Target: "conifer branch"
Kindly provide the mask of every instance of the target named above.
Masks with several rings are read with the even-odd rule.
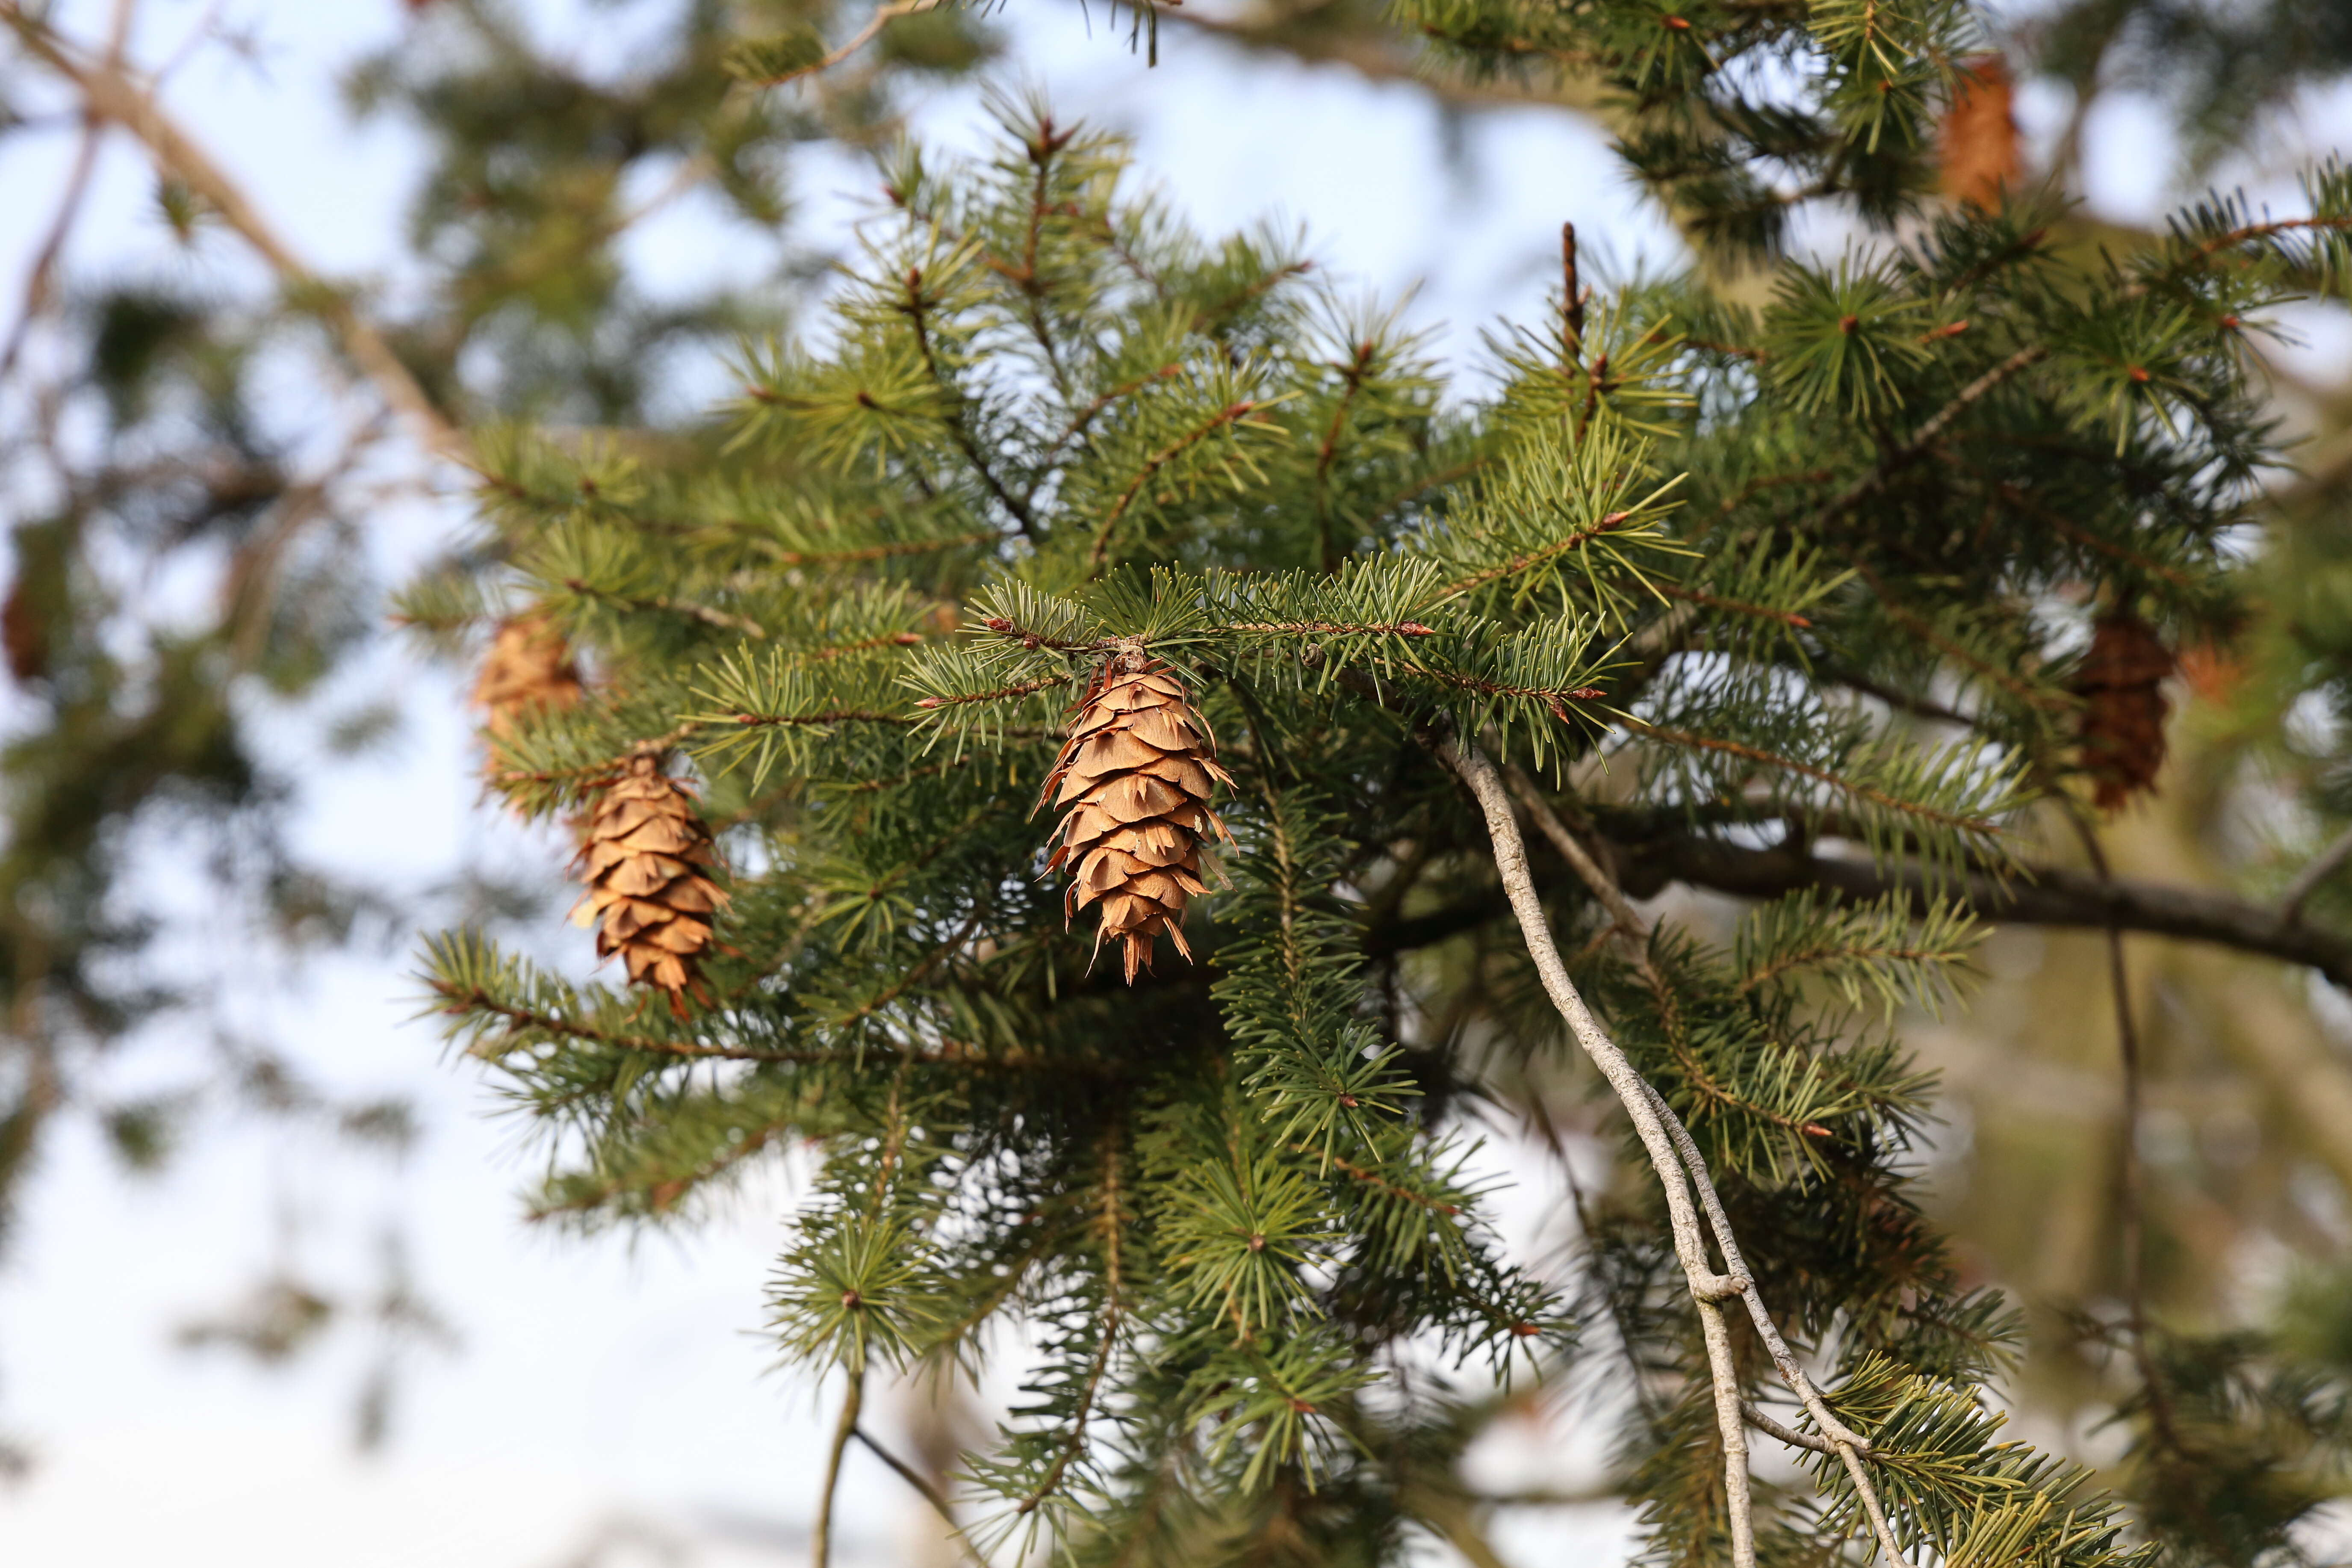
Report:
[[[1854,570],[1871,588],[1890,617],[1939,653],[1991,683],[2026,705],[2054,712],[2069,711],[2074,705],[2063,695],[2036,688],[1980,658],[1937,630],[1930,623],[1897,602],[1885,581],[1866,563],[1857,563]]]
[[[1313,483],[1313,501],[1322,571],[1336,574],[1345,557],[1334,536],[1329,493],[1329,471],[1339,449],[1339,442],[1349,411],[1361,391],[1371,360],[1373,343],[1368,340],[1359,342],[1350,362],[1339,367],[1345,389],[1334,407],[1328,426],[1318,447]]]
[[[2037,502],[2031,494],[2014,484],[2004,482],[1996,485],[1995,491],[2004,501],[2078,544],[2186,591],[2197,586],[2188,574],[2122,544],[2104,539],[2080,527],[2058,510]]]
[[[845,723],[865,723],[887,726],[910,726],[920,721],[913,716],[864,709],[828,709],[803,714],[777,714],[740,712],[730,715],[704,717],[695,721],[698,727],[732,725],[745,728],[824,726]]]
[[[2301,217],[2269,221],[2240,226],[2211,238],[2195,247],[2168,269],[2175,274],[2202,263],[2219,253],[2255,240],[2299,231],[2352,229],[2352,217],[2315,215]]]
[[[930,710],[1020,698],[1070,684],[1074,678],[1066,673],[1013,684],[982,692],[928,697],[918,700],[916,706],[920,709]]]
[[[1259,401],[1245,399],[1231,404],[1148,458],[1113,503],[1096,533],[1087,555],[1090,574],[1097,574],[1108,565],[1110,544],[1118,524],[1143,488],[1168,464],[1227,426],[1244,418],[1260,406]]]
[[[1173,379],[1182,374],[1182,364],[1171,362],[1154,371],[1102,393],[1072,416],[1045,449],[1039,465],[1050,472],[1055,459],[1067,444],[1084,434],[1099,416],[1112,405],[1160,381]]]
[[[1653,580],[1651,585],[1664,597],[1725,612],[1776,621],[1793,629],[1810,629],[1813,624],[1811,619],[1800,614],[1727,597],[1663,580]]]
[[[774,550],[766,551],[767,558],[783,567],[853,565],[975,545],[1001,543],[1005,536],[992,530],[969,532],[939,538],[895,542],[829,552]]]
[[[1062,1479],[1085,1448],[1087,1428],[1124,1321],[1126,1289],[1122,1256],[1126,1221],[1125,1199],[1118,1169],[1124,1129],[1116,1118],[1105,1128],[1101,1142],[1103,1167],[1096,1226],[1103,1255],[1103,1302],[1097,1316],[1097,1344],[1081,1384],[1069,1422],[1069,1433],[1038,1480],[1014,1505],[1016,1517],[1034,1513],[1060,1486]]]
[[[1900,797],[1823,768],[1741,742],[1670,729],[1622,714],[1617,721],[1632,732],[1665,743],[1729,755],[1764,766],[1814,780],[1850,796],[1921,820],[1966,832],[1989,836],[1999,832],[1999,825],[1985,818],[1945,811]]]
[[[1855,506],[1881,491],[1894,476],[1917,460],[1967,409],[2012,377],[2050,356],[2048,345],[2032,345],[2020,350],[1976,378],[1917,428],[1911,437],[1889,452],[1875,465],[1808,519],[1804,532],[1814,536]]]
[[[1610,512],[1591,527],[1575,531],[1559,541],[1446,584],[1440,592],[1442,597],[1452,598],[1488,584],[1547,563],[1572,552],[1634,520],[1639,514],[1637,509]]]
[[[577,577],[566,577],[562,584],[567,590],[583,597],[601,599],[632,611],[653,611],[679,616],[718,628],[764,640],[770,634],[754,619],[696,602],[666,595],[632,596],[603,589]]]
[[[849,1048],[775,1049],[763,1047],[711,1045],[614,1032],[503,1000],[479,987],[457,985],[435,978],[427,985],[446,1003],[439,1010],[448,1014],[488,1013],[508,1020],[516,1031],[530,1030],[614,1048],[703,1059],[800,1066],[856,1066],[871,1062],[878,1054],[871,1049]],[[1024,1054],[988,1057],[946,1041],[937,1051],[908,1051],[901,1058],[916,1066],[983,1071],[1055,1072],[1096,1070],[1084,1061],[1055,1059]],[[522,1042],[510,1037],[508,1048],[520,1048]]]
[[[935,385],[948,400],[950,412],[940,416],[975,475],[1013,518],[1023,536],[1034,542],[1036,536],[1036,517],[1027,500],[1014,496],[1003,484],[976,442],[965,416],[968,398],[942,367],[932,343],[920,267],[909,266],[904,278],[904,298],[899,309],[909,320],[921,358]]]

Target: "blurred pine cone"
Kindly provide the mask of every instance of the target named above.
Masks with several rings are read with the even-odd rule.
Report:
[[[580,673],[562,634],[542,612],[531,611],[500,621],[472,691],[473,700],[487,711],[486,726],[494,736],[507,735],[519,717],[536,709],[566,710],[580,701],[584,691]]]
[[[2086,703],[2079,727],[2083,763],[2094,780],[2095,805],[2107,812],[2120,807],[2133,794],[2151,790],[2167,753],[2166,721],[2169,708],[2161,685],[2176,670],[2176,658],[2146,623],[2127,612],[2103,618],[2095,626],[2093,643],[2077,671],[2074,686]]]

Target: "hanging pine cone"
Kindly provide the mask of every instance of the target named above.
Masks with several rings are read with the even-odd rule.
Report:
[[[2023,175],[2014,114],[2012,83],[2002,57],[1990,54],[1963,64],[1940,129],[1940,182],[1944,195],[1954,202],[1989,211],[1998,208],[2004,188],[2017,188]]]
[[[1189,960],[1180,924],[1189,898],[1203,893],[1202,838],[1226,830],[1207,806],[1213,781],[1233,782],[1214,762],[1213,736],[1173,672],[1133,644],[1112,657],[1072,710],[1076,716],[1038,804],[1069,808],[1055,830],[1061,840],[1046,864],[1072,870],[1076,879],[1066,896],[1066,915],[1100,903],[1097,952],[1106,939],[1122,943],[1126,981],[1150,968],[1156,938],[1163,931]]]
[[[584,693],[580,673],[563,638],[546,616],[535,610],[500,621],[473,689],[473,700],[487,711],[486,725],[493,735],[506,736],[519,717],[536,709],[565,710],[576,704]]]
[[[2094,779],[2096,806],[2105,811],[2117,809],[2134,794],[2152,789],[2167,752],[2165,726],[2168,705],[2161,685],[2176,669],[2175,657],[2147,625],[2125,612],[2101,619],[2075,679],[2075,689],[2086,702],[2079,731],[2084,764]]]
[[[599,788],[578,864],[589,886],[580,909],[583,917],[602,917],[595,948],[600,958],[620,954],[630,983],[664,991],[677,1017],[687,1018],[686,994],[709,1005],[699,972],[700,955],[715,945],[711,917],[728,897],[701,870],[716,863],[711,834],[697,810],[691,787],[663,773],[658,754],[646,751],[635,754]]]

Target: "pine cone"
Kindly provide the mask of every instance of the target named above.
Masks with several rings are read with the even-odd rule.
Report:
[[[1990,54],[1963,66],[1940,128],[1942,194],[1954,202],[1989,211],[1998,207],[2003,188],[2018,185],[2023,172],[2012,109],[2012,86],[2003,58]]]
[[[699,972],[699,956],[715,945],[711,917],[728,896],[699,870],[716,863],[710,831],[697,812],[691,787],[663,773],[657,754],[641,751],[601,785],[578,863],[589,883],[581,911],[602,920],[595,948],[600,958],[620,954],[631,983],[664,991],[677,1017],[687,1018],[686,994],[709,1005]]]
[[[1123,943],[1125,977],[1131,985],[1139,969],[1150,970],[1156,937],[1164,931],[1189,961],[1180,925],[1189,898],[1203,893],[1202,837],[1226,830],[1206,805],[1214,781],[1233,782],[1213,760],[1213,736],[1174,673],[1134,645],[1110,658],[1073,711],[1076,716],[1038,804],[1069,808],[1055,830],[1060,838],[1047,868],[1068,868],[1076,878],[1066,896],[1066,915],[1100,903],[1097,952],[1106,938]]]
[[[562,637],[544,614],[533,611],[500,621],[473,689],[473,700],[487,710],[486,727],[495,735],[507,735],[518,717],[536,708],[567,709],[576,704],[584,693],[580,673]]]
[[[2083,762],[2095,781],[2096,806],[2110,811],[2120,807],[2132,794],[2152,789],[2167,752],[2165,726],[2168,705],[2161,686],[2176,668],[2175,656],[2143,621],[2127,613],[2101,619],[2075,679],[2075,689],[2087,703],[2079,728]]]

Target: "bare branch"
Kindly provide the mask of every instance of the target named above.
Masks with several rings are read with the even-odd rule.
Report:
[[[1590,1012],[1565,969],[1528,868],[1524,841],[1500,774],[1475,742],[1445,738],[1433,743],[1438,756],[1467,784],[1486,819],[1497,869],[1545,990],[1583,1049],[1615,1091],[1652,1161],[1665,1197],[1675,1249],[1701,1316],[1724,1450],[1735,1568],[1755,1568],[1754,1524],[1748,1481],[1745,1427],[1737,1373],[1718,1302],[1751,1289],[1750,1281],[1736,1274],[1718,1274],[1708,1263],[1683,1163],[1659,1112],[1663,1103]]]
[[[839,1421],[831,1442],[821,1487],[818,1510],[811,1537],[810,1560],[812,1568],[830,1568],[834,1510],[841,1464],[847,1445],[856,1430],[863,1400],[864,1369],[862,1365],[851,1370]]]
[[[1825,1438],[1794,1430],[1783,1425],[1751,1403],[1743,1401],[1742,1413],[1749,1425],[1787,1445],[1825,1455],[1836,1454],[1836,1448]]]
[[[120,124],[145,145],[155,163],[201,197],[268,263],[289,290],[297,291],[331,325],[352,360],[389,404],[409,419],[428,448],[440,457],[462,463],[470,459],[470,446],[427,395],[381,334],[359,314],[345,296],[299,258],[219,166],[163,112],[151,90],[133,79],[117,59],[90,59],[16,0],[0,0],[0,23],[11,27],[26,49],[79,89],[88,116]]]
[[[943,0],[896,0],[877,9],[865,26],[848,41],[814,62],[782,74],[749,84],[757,87],[773,87],[821,74],[849,58],[875,38],[888,23],[898,18],[932,10]]]
[[[2311,967],[2337,985],[2352,988],[2352,938],[2304,924],[2277,910],[2215,891],[2117,879],[2105,881],[2063,867],[2026,867],[2006,880],[1981,874],[1949,875],[1937,884],[1915,867],[1813,854],[1795,847],[1751,849],[1712,838],[1678,836],[1616,847],[1624,881],[1639,889],[1677,880],[1744,898],[1773,898],[1802,888],[1819,888],[1848,901],[1871,901],[1896,893],[1922,909],[1937,895],[1962,901],[1980,919],[1995,922],[2098,929],[2113,921],[2123,930],[2206,942]]]
[[[1675,1112],[1654,1087],[1635,1075],[1634,1080],[1671,1140],[1681,1168],[1671,1177],[1660,1171],[1671,1192],[1685,1175],[1696,1191],[1729,1276],[1738,1281],[1751,1319],[1781,1377],[1824,1433],[1822,1450],[1841,1458],[1871,1521],[1874,1538],[1891,1566],[1905,1563],[1861,1457],[1869,1452],[1869,1442],[1835,1417],[1788,1346],[1765,1306],[1740,1254],[1736,1237],[1702,1152]],[[1663,984],[1647,956],[1648,928],[1614,882],[1574,837],[1530,780],[1514,769],[1510,785],[1539,828],[1612,913],[1612,929],[1645,980],[1664,996]],[[1474,782],[1496,846],[1498,868],[1505,868],[1504,838],[1507,831],[1514,842],[1521,888],[1513,888],[1508,869],[1503,875],[1531,950],[1550,989],[1542,954],[1548,950],[1556,967],[1559,960],[1533,885],[1528,879],[1515,817],[1496,788],[1494,802]],[[1715,1337],[1722,1331],[1719,1306],[1701,1297],[1702,1326],[1708,1337],[1711,1365],[1716,1362]],[[1760,1413],[1738,1398],[1736,1379],[1729,1392],[1742,1419],[1760,1419]],[[1715,1374],[1719,1411],[1725,1398],[1724,1376]],[[1490,782],[1496,776],[1493,765],[1479,756]]]
[[[2352,858],[2352,828],[2347,828],[2319,853],[2292,881],[2282,898],[2279,911],[2282,920],[2291,924],[2299,924],[2303,909],[2315,890]]]

